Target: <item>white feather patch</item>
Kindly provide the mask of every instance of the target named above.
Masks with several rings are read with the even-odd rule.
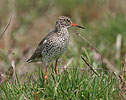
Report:
[[[43,44],[45,44],[47,41],[48,40],[44,40]]]

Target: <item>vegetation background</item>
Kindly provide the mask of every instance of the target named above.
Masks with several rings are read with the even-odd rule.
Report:
[[[0,0],[0,37],[3,31],[7,24],[11,15],[12,15],[11,22],[8,28],[3,36],[0,40],[0,100],[44,100],[42,99],[51,100],[103,100],[126,100],[126,40],[126,0]],[[55,20],[60,16],[67,16],[71,18],[73,22],[74,22],[85,27],[85,31],[74,27],[69,28],[70,36],[70,41],[69,46],[67,50],[64,55],[60,59],[58,64],[59,70],[59,75],[57,76],[54,74],[53,69],[54,64],[51,62],[49,69],[47,84],[46,89],[43,83],[44,64],[33,63],[31,64],[27,64],[26,61],[31,55],[39,42],[45,36],[52,30],[55,28]],[[99,77],[92,72],[89,67],[85,64],[81,58],[81,54],[85,58],[88,63],[96,70],[99,75]],[[90,41],[95,47],[83,39],[82,36],[86,39]],[[81,34],[80,38],[76,33]],[[95,49],[97,47],[98,51]]]

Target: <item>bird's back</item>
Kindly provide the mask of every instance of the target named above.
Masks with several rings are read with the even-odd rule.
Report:
[[[42,41],[40,41],[40,42],[35,50],[33,54],[30,58],[30,59],[27,60],[28,63],[37,61],[41,61],[42,59],[42,54],[41,54],[43,50],[47,44],[47,42],[45,42],[49,39],[48,38],[53,36],[54,31],[50,32],[45,38],[44,37]]]

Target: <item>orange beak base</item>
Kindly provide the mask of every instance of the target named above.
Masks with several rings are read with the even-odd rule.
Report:
[[[85,29],[85,28],[79,25],[72,23],[70,24],[73,26],[75,26],[80,28]]]

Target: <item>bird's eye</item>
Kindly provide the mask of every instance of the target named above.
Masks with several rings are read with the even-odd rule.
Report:
[[[67,19],[68,22],[71,22],[69,21],[71,20]]]

